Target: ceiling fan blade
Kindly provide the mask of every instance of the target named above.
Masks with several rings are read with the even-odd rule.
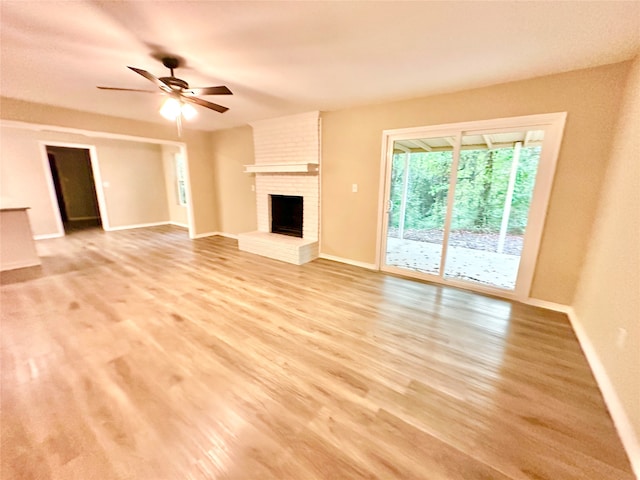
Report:
[[[213,87],[193,88],[186,90],[194,95],[232,95],[233,93],[225,86],[217,86]]]
[[[185,101],[199,105],[216,111],[220,113],[226,112],[229,108],[210,102],[206,101],[196,97],[181,96]]]
[[[98,89],[106,90],[125,91],[141,92],[148,93],[158,93],[160,92],[149,90],[137,89],[123,88],[111,87],[97,86]]]
[[[154,83],[159,87],[166,87],[166,84],[156,77],[150,73],[144,70],[129,66],[128,67],[128,68],[149,80]]]

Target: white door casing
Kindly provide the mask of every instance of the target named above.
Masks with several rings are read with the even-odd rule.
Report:
[[[523,301],[529,298],[550,195],[566,118],[566,112],[506,118],[423,127],[388,130],[383,131],[380,184],[376,267],[381,270],[494,295],[505,298]],[[453,279],[444,278],[442,267],[446,256],[451,219],[461,143],[463,135],[515,132],[524,130],[544,130],[544,139],[531,202],[515,289],[509,290]],[[388,229],[388,217],[387,206],[390,202],[390,182],[394,141],[433,137],[447,137],[455,139],[448,198],[447,215],[445,221],[441,268],[438,276],[404,269],[385,264],[386,244]]]

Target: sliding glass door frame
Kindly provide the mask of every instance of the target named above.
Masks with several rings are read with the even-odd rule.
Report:
[[[566,112],[535,115],[422,127],[388,130],[383,130],[380,175],[379,206],[376,267],[382,271],[436,283],[448,285],[515,300],[524,301],[529,298],[548,205],[566,118]],[[515,132],[524,130],[544,130],[544,139],[531,202],[517,277],[515,289],[511,290],[444,277],[455,195],[455,189],[463,135]],[[423,273],[386,264],[386,257],[390,206],[391,182],[394,142],[419,138],[434,138],[437,137],[451,138],[453,145],[453,155],[449,185],[440,267],[438,275]]]

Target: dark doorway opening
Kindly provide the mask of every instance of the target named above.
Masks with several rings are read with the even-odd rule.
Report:
[[[270,195],[271,199],[271,232],[302,238],[303,236],[303,196],[274,195]]]
[[[68,233],[72,231],[88,228],[94,228],[102,225],[91,163],[90,153],[88,149],[53,146],[47,146],[46,148],[58,205],[65,232]]]

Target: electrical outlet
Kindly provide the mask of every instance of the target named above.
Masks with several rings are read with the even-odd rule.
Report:
[[[253,183],[251,186],[251,191],[254,192],[255,192],[255,186]]]
[[[357,193],[358,191],[358,184],[354,184],[356,183],[352,184],[352,191],[353,193]]]

